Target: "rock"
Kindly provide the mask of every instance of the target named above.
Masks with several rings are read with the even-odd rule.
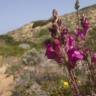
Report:
[[[7,77],[6,74],[0,74],[0,96],[11,96],[12,92],[11,91],[13,90],[14,86],[14,81],[13,76],[11,76]]]
[[[4,74],[6,72],[7,66],[8,65],[4,66],[4,64],[1,68],[0,66],[0,74]]]
[[[30,45],[26,43],[23,43],[19,45],[19,48],[26,49],[30,49]]]
[[[4,65],[3,64],[3,56],[0,56],[0,66]]]

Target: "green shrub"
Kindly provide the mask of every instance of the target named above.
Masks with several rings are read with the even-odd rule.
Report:
[[[14,38],[8,35],[0,35],[0,39],[5,41],[6,45],[7,44],[13,45],[14,43],[14,45],[18,43],[13,39]]]
[[[21,64],[15,64],[10,66],[9,66],[6,71],[6,73],[11,75],[15,75],[15,73],[19,71],[21,68],[22,67]]]
[[[33,22],[34,24],[33,23],[33,28],[40,26],[44,26],[44,25],[48,24],[49,20],[44,20],[46,21],[43,20],[38,21]]]
[[[49,35],[49,30],[47,28],[45,29],[40,30],[39,34],[37,34],[38,37],[47,36]]]
[[[0,55],[7,56],[20,56],[26,51],[24,49],[20,48],[16,45],[12,46],[14,45],[6,45],[4,46],[0,46]]]

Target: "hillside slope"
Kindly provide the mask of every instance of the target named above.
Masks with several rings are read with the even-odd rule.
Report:
[[[57,62],[50,60],[46,58],[44,50],[41,50],[45,48],[43,47],[42,49],[42,44],[45,39],[49,38],[48,26],[49,28],[51,24],[50,21],[51,19],[47,20],[43,20],[32,22],[23,26],[20,28],[7,33],[8,34],[0,36],[0,83],[3,83],[1,84],[0,85],[0,96],[72,96],[70,89],[70,88],[67,90],[63,88],[64,86],[64,82],[66,82],[68,78],[67,77],[68,74],[63,67],[55,63]],[[96,4],[82,9],[78,12],[81,16],[84,12],[87,15],[90,21],[92,28],[91,32],[90,30],[90,35],[88,38],[88,42],[86,42],[87,46],[93,48],[96,52],[96,8]],[[74,31],[73,30],[76,25],[77,20],[76,17],[77,16],[75,12],[68,14],[62,16],[62,19],[64,19],[64,23],[69,27],[70,31]],[[75,73],[82,78],[78,78],[81,80],[81,85],[83,84],[86,77],[85,74],[88,72],[84,70],[82,68],[81,72],[79,72],[80,70],[77,72]],[[81,89],[84,89],[84,91],[87,95],[90,90],[89,88],[90,86],[89,82],[88,84],[81,86]],[[86,68],[86,65],[84,64],[83,68]],[[80,64],[79,67],[82,67]],[[66,95],[61,95],[61,94],[65,94]]]
[[[43,20],[32,22],[28,24],[27,24],[20,28],[16,30],[9,32],[8,31],[8,35],[12,36],[16,41],[19,41],[24,42],[22,41],[32,42],[36,41],[38,38],[37,39],[38,36],[36,35],[40,34],[38,33],[42,31],[42,29],[45,29],[49,27],[50,25],[50,19],[48,20]],[[87,17],[88,15],[89,21],[90,19],[91,24],[96,24],[96,4],[93,5],[88,7],[86,7],[84,8],[79,11],[79,15],[82,15],[84,13]],[[66,14],[63,16],[61,17],[64,19],[65,25],[66,25],[72,29],[73,29],[76,24],[77,19],[76,18],[77,14],[76,16],[76,12],[72,12],[74,13]]]

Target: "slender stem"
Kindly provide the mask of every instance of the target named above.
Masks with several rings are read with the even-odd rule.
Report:
[[[92,85],[92,89],[93,89],[95,85],[96,88],[96,82],[95,75],[94,68],[91,62],[92,61],[88,59],[87,61],[88,63],[88,68],[90,72],[91,83]]]
[[[69,69],[68,64],[68,58],[66,53],[64,49],[64,46],[62,46],[62,52],[64,56],[64,62],[66,63],[66,67],[68,71],[69,75],[69,79],[70,85],[72,90],[73,96],[80,96],[79,86],[78,85],[74,71]],[[67,72],[67,71],[66,70],[66,72]]]
[[[79,25],[79,9],[77,9],[77,25]]]
[[[74,75],[74,71],[73,70],[69,70],[68,68],[69,75],[71,80],[71,83],[73,87],[74,96],[80,96],[80,91],[79,90],[77,81]]]

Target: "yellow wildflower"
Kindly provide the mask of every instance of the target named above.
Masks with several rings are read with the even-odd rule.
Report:
[[[80,80],[76,81],[80,84],[81,84],[81,81]]]
[[[64,88],[69,88],[69,83],[66,81],[63,82]]]

